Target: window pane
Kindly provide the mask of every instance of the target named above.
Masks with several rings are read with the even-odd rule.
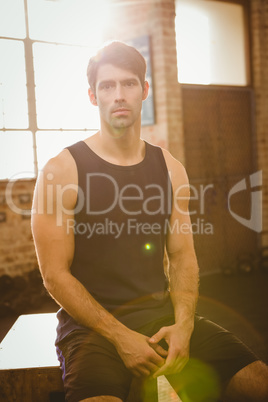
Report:
[[[176,30],[178,62],[178,80],[182,83],[205,84],[234,85],[247,85],[245,31],[244,24],[243,5],[215,1],[199,0],[176,0]]]
[[[85,139],[95,132],[51,132],[52,131],[46,132],[42,132],[38,131],[36,136],[37,144],[37,151],[38,167],[40,171],[47,161],[51,158],[57,155],[63,148],[81,140]]]
[[[1,56],[0,71],[0,128],[28,128],[28,114],[27,99],[26,80],[25,65],[24,46],[22,42],[13,40],[2,40],[0,42],[0,52]]]
[[[3,36],[17,38],[25,38],[26,34],[25,27],[24,0],[0,0],[0,36]]]
[[[86,72],[87,65],[90,53],[88,48],[75,47],[69,46],[44,44],[36,43],[34,46],[34,60],[36,91],[37,120],[39,128],[75,128],[99,128],[99,120],[97,107],[90,104],[87,91],[88,87]]]
[[[4,132],[0,131],[0,179],[8,179],[12,178],[14,179],[23,178],[34,177],[33,147],[32,134],[31,132]]]
[[[88,46],[91,44],[97,46],[102,40],[102,31],[106,23],[108,16],[111,17],[109,7],[110,0],[67,0],[57,1],[35,0],[28,0],[29,25],[30,37],[36,39],[53,42],[84,45]]]

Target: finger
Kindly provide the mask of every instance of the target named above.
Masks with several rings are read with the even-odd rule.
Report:
[[[154,344],[159,342],[159,341],[165,337],[165,334],[166,332],[164,327],[163,326],[160,330],[149,339],[149,343],[150,343]]]
[[[187,362],[189,358],[188,356],[183,356],[179,354],[179,351],[174,349],[170,348],[168,356],[166,360],[167,370],[174,372],[180,372]]]
[[[150,363],[152,363],[157,366],[157,368],[162,366],[165,362],[165,359],[158,354],[159,353],[153,352],[155,353],[151,356],[150,361]]]
[[[150,348],[149,350],[151,350],[150,357],[149,355],[150,360],[159,366],[163,364],[165,361],[166,356],[167,358],[168,353],[164,348],[157,344],[153,344],[149,343],[149,338],[147,338],[148,346],[149,344]]]
[[[179,360],[181,361],[179,362],[177,367],[176,370],[178,372],[182,371],[186,365],[188,363],[189,359],[188,357],[185,357]]]
[[[186,357],[182,358],[170,360],[167,359],[165,364],[156,371],[153,376],[155,378],[161,375],[164,375],[177,373],[181,372],[187,363],[189,359]]]
[[[150,376],[152,371],[149,370],[149,368],[142,366],[138,367],[136,367],[136,368],[132,370],[132,374],[133,373],[135,377],[139,378],[143,377],[147,377]]]
[[[137,369],[133,369],[135,368],[131,369],[130,368],[131,373],[135,376],[134,377],[140,378],[141,376],[141,374],[139,370]]]
[[[152,371],[150,370],[148,369],[150,368],[143,368],[141,371],[141,376],[144,377],[149,377],[151,375]]]
[[[151,350],[151,351],[147,358],[145,359],[134,367],[133,366],[133,371],[138,369],[139,374],[143,376],[147,376],[150,375],[157,370],[165,363],[165,359],[158,354],[152,349]]]
[[[167,362],[155,372],[153,376],[155,378],[162,375],[172,374],[176,373],[180,371],[176,365],[175,366],[173,361],[173,363],[171,362],[169,363]]]
[[[139,368],[141,375],[146,377],[149,376],[150,376],[158,370],[160,366],[159,364],[156,364],[152,362],[147,362],[146,366],[143,366]],[[163,363],[162,361],[161,366],[166,362],[163,359]]]
[[[179,369],[179,365],[181,360],[181,358],[178,354],[178,351],[171,347],[170,349],[169,347],[168,355],[166,359],[165,364],[160,367],[155,373],[155,376],[157,376],[173,372],[175,372]]]
[[[161,367],[157,369],[159,370],[156,370],[153,374],[153,378],[157,378],[159,376],[164,375],[167,371],[169,367],[166,363]]]
[[[170,347],[169,350],[168,356],[166,360],[167,364],[174,364],[180,363],[180,365],[182,364],[186,364],[189,359],[189,354],[184,352],[179,349]]]
[[[169,352],[166,360],[164,365],[163,365],[159,368],[155,374],[156,376],[163,375],[165,373],[169,372],[173,366],[173,365],[175,361],[175,356],[172,356],[172,351],[169,350]]]
[[[158,370],[159,370],[160,367],[164,365],[165,362],[163,361],[161,365],[152,363],[147,365],[147,370],[148,368],[150,372],[150,376],[151,375]]]
[[[168,351],[163,348],[163,347],[158,344],[154,344],[150,343],[150,345],[155,351],[157,353],[161,356],[165,358],[168,356]]]

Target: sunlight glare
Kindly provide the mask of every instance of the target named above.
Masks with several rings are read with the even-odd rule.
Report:
[[[0,128],[21,128],[25,129],[28,128],[28,113],[27,102],[26,79],[24,52],[23,42],[0,39],[0,53],[2,57],[0,65]]]
[[[77,1],[69,0],[54,1],[40,0],[28,0],[30,31],[31,39],[36,39],[53,42],[64,43],[87,46],[97,46],[101,43],[104,29],[110,13],[109,0],[75,0]]]
[[[176,28],[177,52],[178,62],[178,79],[179,83],[194,84],[235,85],[247,85],[247,64],[245,30],[244,11],[242,5],[225,2],[202,0],[176,0],[176,18],[175,22]]]
[[[24,5],[22,0],[0,0],[0,36],[6,37],[19,38],[25,38],[26,34],[25,24]]]
[[[59,132],[57,131],[41,132],[40,131],[36,133],[37,148],[38,170],[42,170],[44,166],[48,161],[50,159],[54,157],[64,149],[64,148],[77,142],[85,139],[95,133],[93,132],[83,132],[85,131],[77,132]],[[50,145],[53,144],[53,146]]]
[[[89,58],[94,49],[61,45],[36,43],[34,46],[34,65],[35,71],[36,93],[37,123],[39,129],[74,129],[99,128],[98,110],[90,103],[88,95],[88,86],[86,74],[86,70]]]
[[[28,131],[12,132],[13,131],[5,132],[0,132],[0,180],[4,180],[9,178],[13,179],[21,177],[34,177],[33,160],[33,148],[32,133]]]
[[[193,5],[182,2],[179,2],[177,7],[176,26],[177,54],[178,52],[178,82],[189,83],[211,84],[210,61],[210,49],[209,42],[210,36],[209,21],[205,14],[201,10],[197,9]]]

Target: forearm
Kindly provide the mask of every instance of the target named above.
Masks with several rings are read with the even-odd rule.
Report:
[[[94,330],[103,336],[115,346],[119,355],[127,368],[136,376],[147,376],[164,364],[164,359],[167,353],[160,345],[149,346],[149,338],[130,329],[125,326],[99,304],[87,291],[79,281],[68,272],[64,272],[57,279],[44,281],[47,289],[53,298],[78,322],[86,327]]]
[[[198,295],[198,268],[195,255],[191,256],[189,252],[184,254],[179,251],[173,253],[169,253],[169,268],[170,290],[171,298],[173,303],[175,315],[175,324],[170,326],[163,327],[149,340],[153,344],[158,343],[161,339],[165,339],[169,347],[168,354],[165,364],[153,375],[156,377],[160,375],[164,375],[177,373],[181,371],[189,359],[190,344],[190,340],[194,327],[194,319],[196,306]]]
[[[86,327],[94,330],[103,336],[116,346],[122,337],[126,336],[130,330],[121,323],[111,314],[97,302],[79,281],[72,275],[67,270],[49,278],[44,278],[44,285],[50,294],[63,309],[67,311],[70,316],[74,318],[77,322]]]
[[[178,253],[170,256],[169,279],[170,277],[170,292],[175,314],[175,320],[178,325],[186,329],[191,333],[193,329],[195,311],[198,298],[199,278],[199,271],[196,257],[194,253],[190,255],[188,253],[183,255]]]

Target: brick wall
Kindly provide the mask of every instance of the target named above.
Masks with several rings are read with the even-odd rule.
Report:
[[[34,185],[36,180],[20,180],[15,182],[1,181],[0,184],[0,276],[7,274],[11,276],[15,276],[32,270],[36,268],[37,264],[31,232],[29,211],[31,207]]]
[[[263,246],[268,246],[268,161],[268,78],[268,4],[267,0],[251,0],[251,24],[252,54],[253,83],[255,95],[255,117],[256,139],[256,145],[258,169],[263,170],[263,232],[261,241]]]

